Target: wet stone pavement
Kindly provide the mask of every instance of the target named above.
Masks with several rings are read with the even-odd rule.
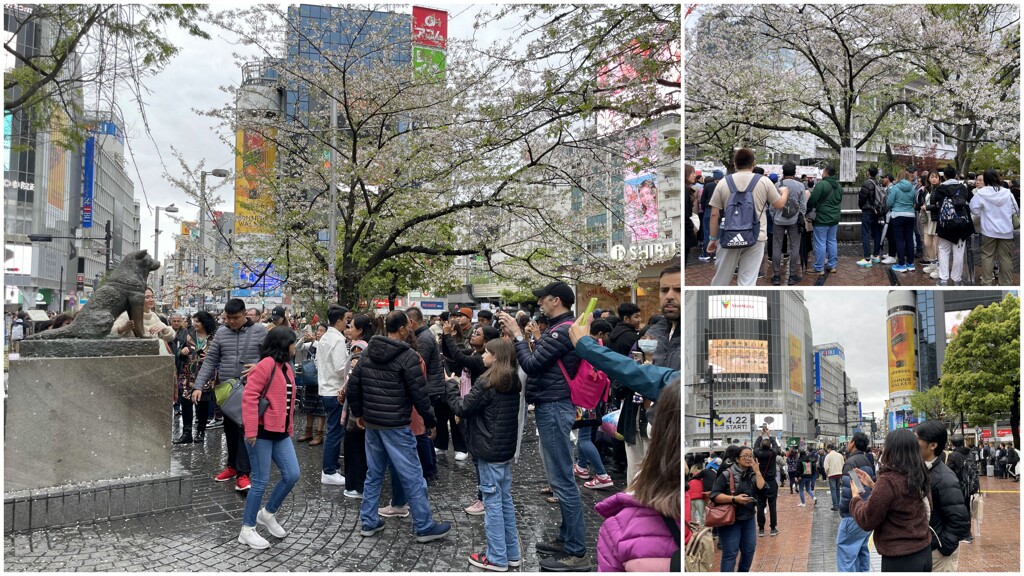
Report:
[[[343,488],[320,484],[322,446],[296,445],[302,477],[278,513],[278,519],[289,534],[283,541],[260,531],[271,543],[269,550],[255,551],[237,542],[246,495],[234,490],[234,482],[213,482],[226,457],[223,429],[210,429],[204,443],[173,447],[172,466],[189,470],[195,476],[192,509],[113,521],[7,535],[4,541],[4,571],[375,571],[476,571],[466,560],[469,553],[486,551],[483,516],[469,516],[462,510],[476,498],[475,470],[471,461],[456,462],[452,451],[438,457],[438,479],[428,487],[434,520],[452,523],[452,531],[441,540],[425,544],[416,543],[411,530],[411,518],[386,518],[387,528],[376,536],[364,538],[359,535],[359,500],[343,497]],[[539,492],[545,483],[532,413],[528,420],[520,461],[513,465],[513,496],[523,553],[522,571],[539,571],[539,560],[533,545],[556,536],[561,517],[557,504],[548,504]],[[589,556],[596,572],[596,542],[602,519],[594,510],[594,504],[624,487],[625,472],[611,472],[616,489],[592,491],[578,483],[583,500]],[[390,496],[390,482],[385,478],[382,502]],[[274,467],[266,496],[280,475]],[[176,417],[172,436],[177,438],[180,422]]]

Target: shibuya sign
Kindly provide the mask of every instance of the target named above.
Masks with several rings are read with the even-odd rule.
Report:
[[[615,245],[611,248],[610,255],[611,260],[615,261],[630,260],[662,260],[670,258],[676,254],[679,248],[677,241],[664,241],[658,242],[638,243],[627,248],[620,244]]]

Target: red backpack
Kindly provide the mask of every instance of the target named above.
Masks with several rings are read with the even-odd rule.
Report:
[[[610,380],[604,372],[597,370],[586,360],[580,359],[576,376],[571,378],[568,373],[563,362],[559,359],[557,362],[570,388],[570,399],[574,406],[590,410],[595,409],[601,401],[607,401],[610,384]],[[556,325],[552,330],[563,325],[572,324],[575,320],[571,320]]]

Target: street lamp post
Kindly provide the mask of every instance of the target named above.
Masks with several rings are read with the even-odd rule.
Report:
[[[215,169],[208,172],[204,170],[201,172],[199,228],[200,236],[200,274],[205,282],[205,256],[202,252],[205,248],[205,215],[208,204],[205,197],[206,179],[207,174],[220,178],[228,177],[229,171],[222,169]],[[199,296],[198,309],[205,310],[205,291],[201,291]]]
[[[176,213],[180,210],[172,203],[166,207],[155,206],[155,230],[154,257],[158,263],[160,262],[159,251],[159,239],[161,231],[159,228],[159,215],[161,208],[167,213]],[[162,283],[159,276],[157,276],[157,297],[162,299]]]

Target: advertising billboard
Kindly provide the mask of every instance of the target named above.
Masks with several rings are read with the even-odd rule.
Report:
[[[743,295],[708,295],[708,319],[744,319],[767,320],[767,298],[763,296]]]
[[[902,314],[890,317],[887,321],[888,375],[890,395],[897,392],[912,392],[916,390],[915,375],[914,314]]]
[[[236,132],[235,195],[234,209],[235,213],[235,235],[250,234],[269,234],[271,230],[268,224],[274,209],[274,200],[266,183],[273,179],[276,156],[276,145],[259,133],[239,130]]]
[[[945,331],[945,336],[947,344],[956,336],[959,330],[960,326],[970,313],[967,309],[960,311],[948,311],[944,313]]]
[[[889,413],[889,427],[891,431],[899,428],[912,428],[920,423],[920,416],[911,410],[896,410]]]
[[[749,388],[762,387],[767,384],[768,364],[768,342],[763,340],[733,339],[716,339],[708,341],[708,360],[715,374],[715,381],[724,385],[749,384]]]
[[[804,394],[803,370],[802,341],[791,332],[788,336],[789,342],[789,372],[790,392],[800,396]]]
[[[439,10],[416,6],[412,6],[412,25],[413,43],[417,45],[434,47],[442,50],[446,50],[448,15],[446,11]]]
[[[625,226],[629,231],[633,242],[658,239],[658,191],[656,183],[656,167],[658,160],[658,133],[654,130],[635,137],[627,137],[624,144],[623,204]]]
[[[786,422],[785,415],[780,413],[776,413],[774,414],[755,414],[753,424],[755,431],[759,431],[763,425],[767,425],[769,430],[786,430]]]
[[[263,271],[265,264],[263,260],[259,259],[249,267],[245,267],[238,263],[233,264],[234,284],[236,288],[231,290],[231,297],[236,298],[261,297],[281,297],[283,294],[284,280],[278,276],[272,263],[264,276],[260,277],[259,273]]]
[[[418,46],[413,46],[413,67],[414,77],[418,77],[422,75],[433,76],[444,76],[446,61],[446,55],[444,51]]]
[[[94,174],[95,166],[95,136],[89,136],[85,143],[83,178],[82,217],[82,228],[91,228],[93,223]]]
[[[748,433],[751,431],[750,414],[720,414],[719,417],[714,419],[714,428],[716,433]],[[710,433],[710,420],[707,418],[697,418],[695,433]]]
[[[62,112],[58,112],[51,118],[50,127],[50,141],[47,147],[47,204],[58,212],[58,217],[62,219],[65,206],[65,188],[68,181],[68,150],[61,145],[60,139],[61,130],[66,124],[66,115]]]

